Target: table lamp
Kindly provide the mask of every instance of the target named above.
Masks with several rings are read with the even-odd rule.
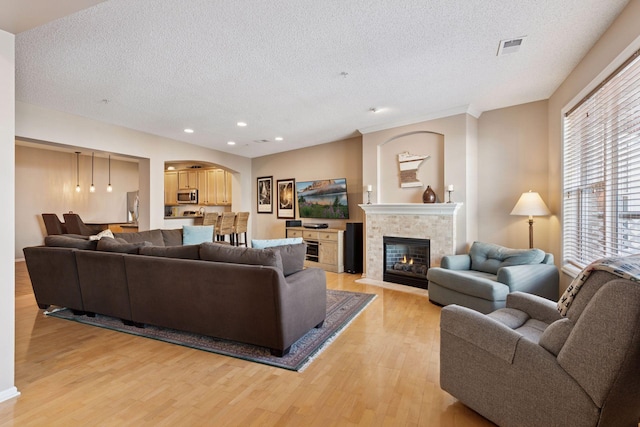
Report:
[[[545,216],[551,213],[539,194],[540,193],[530,191],[522,194],[511,212],[511,215],[521,215],[529,217],[529,247],[533,249],[533,216]]]

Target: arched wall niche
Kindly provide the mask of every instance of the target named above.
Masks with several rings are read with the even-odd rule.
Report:
[[[393,136],[383,142],[377,147],[378,176],[379,203],[422,203],[422,194],[429,184],[437,195],[440,203],[444,201],[445,186],[444,179],[444,135],[439,133],[427,131],[414,131]],[[429,156],[418,168],[416,175],[422,186],[401,188],[400,173],[398,155],[406,151],[412,155]]]

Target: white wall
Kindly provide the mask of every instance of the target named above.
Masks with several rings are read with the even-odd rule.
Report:
[[[251,190],[252,180],[250,159],[129,129],[24,103],[16,102],[16,139],[43,141],[83,148],[81,151],[101,151],[139,158],[139,175],[138,182],[140,194],[141,208],[139,223],[141,229],[161,228],[165,225],[164,216],[164,165],[166,161],[195,160],[213,163],[229,169],[233,174],[233,211],[251,211]],[[41,213],[22,209],[22,203],[18,199],[15,210],[32,217]]]
[[[15,218],[13,209],[5,209],[0,226],[0,402],[19,395],[14,383],[15,367],[14,357],[15,353],[15,272],[13,252],[15,233]],[[2,173],[4,188],[4,200],[11,204],[14,200],[14,186],[15,182],[14,169],[15,91],[15,36],[0,30],[0,169]]]

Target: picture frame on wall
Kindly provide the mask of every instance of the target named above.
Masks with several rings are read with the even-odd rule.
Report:
[[[269,214],[273,213],[273,178],[274,177],[270,176],[265,177],[257,177],[257,213],[265,213]]]
[[[282,180],[277,180],[277,217],[285,219],[295,219],[295,204],[296,198],[295,183],[295,179],[286,179]]]

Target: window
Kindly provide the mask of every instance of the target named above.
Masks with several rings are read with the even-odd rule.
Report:
[[[631,58],[566,114],[564,123],[563,181],[563,262],[581,269],[594,260],[604,257],[629,255],[640,252],[640,51],[637,51]]]

